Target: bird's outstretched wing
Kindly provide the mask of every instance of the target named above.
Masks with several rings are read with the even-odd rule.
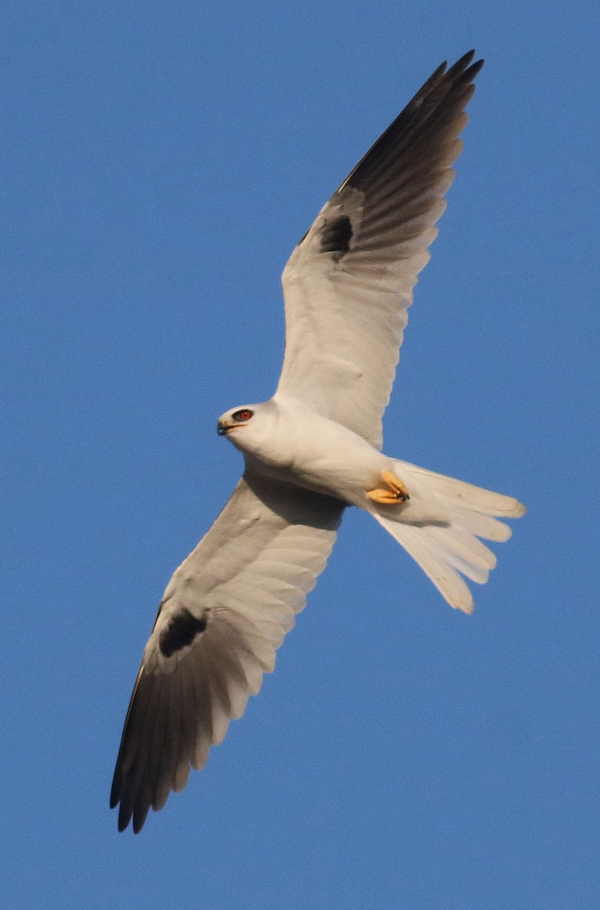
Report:
[[[418,273],[429,259],[427,248],[437,234],[434,225],[445,207],[443,196],[453,180],[452,164],[462,148],[458,137],[467,119],[464,109],[474,90],[473,80],[484,62],[472,63],[472,51],[447,70],[443,63],[371,148],[323,208],[308,232],[293,252],[282,275],[286,321],[286,350],[277,392],[300,399],[316,411],[352,429],[377,447],[381,447],[381,417],[389,399],[407,314]]]
[[[186,784],[190,766],[198,770],[204,765],[210,745],[222,741],[230,718],[241,717],[249,694],[258,693],[263,673],[272,671],[277,649],[326,563],[344,507],[341,502],[293,486],[245,475],[208,533],[174,573],[166,589],[140,667],[127,714],[111,792],[111,808],[119,804],[119,830],[126,828],[132,818],[134,831],[140,831],[151,805],[156,811],[164,805],[171,790],[180,791]]]

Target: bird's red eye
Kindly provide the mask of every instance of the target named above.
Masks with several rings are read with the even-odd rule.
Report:
[[[249,409],[242,409],[237,411],[232,414],[232,419],[239,422],[243,422],[247,421],[252,417],[254,412]]]

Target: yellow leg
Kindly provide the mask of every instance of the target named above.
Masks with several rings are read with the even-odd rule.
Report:
[[[383,488],[377,488],[366,491],[366,495],[372,500],[378,503],[390,505],[402,503],[406,501],[410,498],[409,494],[404,485],[390,471],[382,471],[380,477]]]

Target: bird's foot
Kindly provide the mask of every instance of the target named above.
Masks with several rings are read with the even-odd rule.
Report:
[[[381,471],[380,480],[383,488],[377,488],[366,491],[366,495],[372,500],[380,504],[389,505],[400,504],[411,498],[403,483],[396,478],[395,475],[388,471]]]

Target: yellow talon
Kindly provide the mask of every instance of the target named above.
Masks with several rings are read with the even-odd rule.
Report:
[[[366,491],[366,495],[372,500],[378,503],[386,505],[390,505],[402,503],[406,501],[410,498],[409,494],[404,485],[395,475],[388,471],[382,471],[380,477],[382,483],[385,488],[377,488]]]

